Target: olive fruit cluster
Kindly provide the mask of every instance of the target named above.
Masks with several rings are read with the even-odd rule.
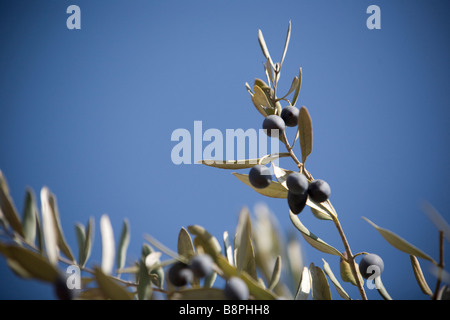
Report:
[[[286,128],[286,126],[291,127],[295,127],[298,123],[299,109],[290,105],[283,108],[280,115],[270,115],[265,118],[262,126],[266,131],[267,135],[271,137],[276,136],[276,133],[278,133],[278,137]]]
[[[384,263],[381,257],[375,254],[371,253],[364,255],[359,264],[359,270],[362,276],[366,279],[373,275],[378,276],[383,272],[384,268]]]
[[[175,286],[179,287],[184,286],[193,281],[194,277],[203,278],[209,276],[213,271],[213,260],[209,255],[205,254],[198,254],[191,258],[188,264],[178,261],[172,265],[168,272],[168,278],[171,283]]]
[[[327,182],[323,180],[319,179],[314,180],[309,182],[303,174],[297,172],[293,172],[287,177],[286,184],[288,188],[288,204],[291,211],[295,214],[299,214],[304,208],[306,204],[308,196],[314,201],[319,203],[327,200],[331,194],[331,190]]]

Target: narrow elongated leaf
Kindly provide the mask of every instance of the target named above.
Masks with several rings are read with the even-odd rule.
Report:
[[[355,278],[352,272],[350,265],[345,259],[341,258],[340,261],[340,274],[341,278],[344,282],[348,282],[355,286],[357,286],[357,283]],[[346,251],[345,253],[344,251],[343,256],[347,257]],[[361,277],[361,283],[363,283],[363,279]]]
[[[410,258],[414,274],[418,284],[423,293],[429,296],[433,296],[433,293],[428,285],[424,276],[418,260],[415,256],[411,255],[410,254]]]
[[[103,272],[101,268],[95,268],[94,271],[95,277],[99,287],[104,297],[108,299],[115,300],[130,300],[134,298],[134,294],[130,292],[122,285],[121,285],[116,281],[111,278]]]
[[[101,268],[104,274],[111,274],[113,269],[114,264],[115,250],[115,244],[112,225],[108,216],[105,214],[101,216],[100,223],[100,227],[102,243],[102,257]]]
[[[294,106],[295,106],[297,102],[299,94],[301,88],[302,80],[302,68],[299,69],[299,74],[298,78],[299,80],[297,84],[296,90],[295,90],[293,98],[291,103],[293,107]]]
[[[214,258],[215,256],[220,255],[221,251],[221,247],[219,242],[218,241],[218,240],[202,227],[198,225],[191,225],[193,226],[188,226],[188,231],[192,234],[200,238],[202,242],[204,248],[209,255]]]
[[[391,231],[380,227],[368,219],[364,217],[362,218],[365,220],[375,228],[387,242],[397,249],[404,252],[414,256],[419,257],[432,262],[432,263],[437,264],[435,260],[434,260],[428,255],[402,238]]]
[[[266,63],[264,67],[266,75],[268,79],[269,82],[269,79],[271,83],[274,84],[274,78],[273,67],[272,67],[270,59],[266,59]]]
[[[258,86],[255,85],[253,89],[254,91],[253,101],[255,105],[258,109],[258,107],[264,108],[263,109],[265,113],[265,117],[267,115],[273,114],[275,113],[274,109],[269,100],[266,94],[262,88]]]
[[[36,236],[36,232],[37,228],[36,225],[37,209],[34,194],[31,189],[27,188],[26,193],[24,209],[23,218],[23,229],[25,234],[25,238],[30,244],[34,244]]]
[[[375,287],[380,295],[382,296],[384,300],[392,300],[391,296],[389,294],[384,286],[383,282],[382,284],[381,276],[380,276],[374,279],[375,285]]]
[[[217,277],[217,273],[216,272],[212,272],[212,273],[205,277],[204,283],[203,286],[205,288],[212,288]]]
[[[285,58],[288,47],[290,41],[291,33],[291,21],[289,21],[288,29],[286,38],[284,47],[283,54],[281,60],[280,65],[281,67],[283,63]]]
[[[300,280],[299,284],[295,298],[295,300],[306,300],[308,297],[310,293],[311,289],[311,276],[308,267],[304,266],[302,271]]]
[[[299,230],[304,238],[311,246],[320,251],[326,253],[338,256],[343,257],[340,251],[330,245],[318,237],[307,229],[301,222],[297,215],[293,214],[292,211],[289,211],[290,218],[295,227]]]
[[[330,267],[328,263],[323,259],[324,265],[323,269],[325,273],[326,273],[330,280],[333,284],[335,286],[336,290],[341,297],[347,300],[352,300],[348,294],[341,285],[335,276]]]
[[[183,226],[180,231],[178,236],[177,249],[179,255],[184,257],[188,259],[195,255],[195,251],[193,243],[191,237],[187,231]]]
[[[80,223],[76,223],[75,226],[75,230],[77,239],[78,249],[78,262],[81,266],[81,261],[85,261],[85,259],[83,256],[85,252],[86,237],[85,226]]]
[[[233,250],[233,249],[230,242],[229,235],[227,231],[224,231],[223,235],[224,247],[225,255],[231,265],[234,265]]]
[[[146,264],[141,258],[139,265],[138,282],[137,291],[138,299],[141,300],[149,300],[151,296],[152,292],[150,276],[149,277],[148,267],[147,269]]]
[[[239,271],[245,271],[256,280],[257,279],[256,270],[255,255],[251,239],[252,235],[251,226],[250,216],[247,208],[243,208],[240,214],[235,236],[235,256],[236,266]]]
[[[267,187],[262,189],[254,188],[251,184],[250,182],[247,174],[233,173],[234,176],[257,192],[265,196],[275,198],[279,198],[286,199],[288,194],[288,190],[280,183],[275,181],[272,181],[270,185]]]
[[[269,163],[279,158],[286,157],[290,157],[289,153],[274,153],[276,154],[271,154],[262,158],[253,159],[235,160],[219,160],[221,161],[213,160],[200,160],[198,163],[217,168],[224,169],[234,169],[234,170],[250,168],[258,164],[264,165]]]
[[[268,286],[269,290],[273,290],[278,283],[281,275],[281,267],[282,269],[281,260],[281,256],[277,256],[274,267],[272,275]]]
[[[130,240],[130,232],[129,223],[127,219],[124,219],[120,238],[117,250],[117,267],[118,269],[122,269],[124,267],[126,259],[127,251]]]
[[[95,224],[94,226],[95,220],[92,218],[90,218],[87,225],[86,230],[85,242],[84,245],[83,254],[80,256],[79,261],[80,266],[84,267],[90,256],[94,237]]]
[[[58,237],[57,226],[56,228],[54,217],[50,203],[50,193],[47,187],[43,187],[41,190],[41,202],[42,210],[41,208],[43,228],[44,239],[46,250],[49,260],[52,264],[56,265],[58,260],[59,252],[57,241]]]
[[[280,99],[282,99],[286,97],[295,90],[296,90],[298,86],[299,80],[297,76],[296,75],[292,81],[291,86],[287,93]]]
[[[20,220],[18,216],[17,211],[11,198],[9,193],[9,189],[6,180],[1,171],[0,172],[0,210],[3,214],[4,217],[14,231],[18,233],[20,236],[25,237],[24,231]]]
[[[272,67],[273,69],[274,65],[268,49],[265,41],[261,30],[258,30],[258,40],[264,55],[270,62],[270,64]]]
[[[64,255],[72,261],[75,262],[75,259],[70,248],[67,243],[64,236],[62,227],[61,225],[59,212],[56,200],[56,197],[51,193],[49,193],[49,202],[52,210],[51,211],[53,215],[54,223],[56,228],[57,236],[58,246]]]
[[[308,111],[306,107],[302,106],[299,112],[298,122],[298,126],[300,142],[302,157],[302,161],[304,164],[307,158],[311,154],[313,145],[313,140],[312,121]]]
[[[288,190],[288,188],[286,182],[287,179],[290,174],[294,172],[295,171],[285,169],[280,167],[279,167],[272,162],[272,166],[274,174],[278,182],[284,187]]]
[[[252,96],[251,94],[251,99],[253,103],[253,104],[258,111],[262,116],[266,117],[267,115],[266,109],[262,107],[260,102],[256,97],[254,93]],[[258,98],[259,99],[260,99],[259,95]]]
[[[223,290],[216,288],[190,288],[186,289],[174,291],[168,294],[168,299],[173,300],[226,300]]]
[[[44,257],[26,248],[13,245],[5,245],[0,242],[0,253],[9,259],[12,264],[18,266],[18,268],[14,270],[19,271],[19,268],[26,273],[21,273],[25,276],[27,275],[36,279],[47,282],[55,282],[59,275],[59,272],[57,268]]]
[[[314,300],[332,300],[330,288],[325,274],[321,268],[314,265],[314,263],[311,263],[309,269],[311,277],[311,294]]]

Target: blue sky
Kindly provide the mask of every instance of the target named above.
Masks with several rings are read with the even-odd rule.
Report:
[[[336,209],[353,251],[375,252],[384,258],[385,268],[382,278],[391,296],[398,299],[425,299],[415,282],[408,256],[389,246],[361,216],[394,231],[438,259],[438,237],[436,229],[420,208],[421,201],[429,201],[450,222],[448,189],[450,177],[448,145],[450,136],[448,75],[450,71],[449,48],[450,25],[448,21],[449,3],[444,1],[228,1],[79,1],[1,1],[0,9],[0,168],[6,176],[17,207],[21,212],[26,186],[32,187],[36,194],[45,185],[57,196],[63,227],[71,247],[76,248],[74,222],[86,223],[91,215],[97,222],[92,263],[98,262],[101,254],[99,224],[100,215],[107,213],[118,236],[123,219],[128,217],[131,227],[130,260],[138,256],[145,234],[150,234],[174,250],[181,226],[200,224],[219,238],[225,230],[234,231],[240,208],[263,202],[274,212],[286,233],[292,231],[286,201],[266,198],[256,193],[233,177],[231,172],[197,165],[176,165],[171,162],[172,132],[181,127],[193,132],[194,121],[201,120],[205,129],[260,129],[262,118],[253,106],[243,84],[263,77],[263,58],[257,39],[258,28],[262,30],[273,58],[279,60],[282,53],[288,21],[292,21],[292,35],[280,82],[283,91],[287,90],[299,67],[304,71],[299,103],[307,107],[312,117],[314,133],[314,148],[306,167],[315,177],[327,180],[332,190],[331,201]],[[52,289],[48,285],[17,279],[0,258],[1,299],[53,299]],[[329,243],[343,250],[337,231],[327,222],[317,220],[306,209],[301,216],[303,223]],[[323,256],[338,273],[338,259],[315,251],[299,236],[307,262],[321,265]],[[71,3],[81,7],[81,30],[68,30],[66,9]],[[381,7],[381,30],[368,30],[366,9],[371,3]],[[423,262],[427,280],[434,289],[435,279],[427,271],[430,264]],[[346,286],[352,296],[358,298],[356,288]],[[367,290],[369,298],[380,299],[376,292]],[[286,168],[293,169],[293,162],[281,161]]]

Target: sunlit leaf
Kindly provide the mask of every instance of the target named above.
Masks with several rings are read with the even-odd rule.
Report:
[[[128,246],[130,241],[130,232],[129,223],[127,219],[124,219],[120,238],[117,250],[117,267],[118,269],[122,269],[124,267],[127,253]]]
[[[270,64],[272,67],[273,69],[273,65],[274,65],[268,49],[265,41],[261,30],[258,30],[258,40],[264,55],[270,62]]]
[[[25,234],[25,238],[30,244],[34,244],[36,236],[37,226],[36,227],[37,208],[33,191],[31,189],[27,188],[26,192],[24,209],[23,218],[23,229]]]
[[[115,250],[115,244],[112,225],[108,216],[105,214],[101,216],[100,223],[100,227],[102,243],[102,255],[101,268],[104,274],[111,274],[113,269],[114,264]]]
[[[309,269],[305,266],[302,271],[300,280],[299,284],[295,298],[295,300],[306,300],[308,297],[310,293],[311,289],[311,277]]]
[[[85,250],[86,237],[85,228],[81,223],[76,223],[75,225],[75,229],[78,247],[78,261],[81,266],[81,261],[85,261],[84,257],[83,257]]]
[[[414,274],[418,284],[423,293],[430,296],[430,297],[433,296],[433,293],[428,285],[424,276],[418,260],[415,256],[411,255],[410,256],[411,263],[413,270]]]
[[[302,156],[302,161],[304,164],[307,158],[311,153],[313,145],[313,140],[312,121],[309,113],[306,107],[304,106],[300,108],[298,120],[298,126],[300,143]]]
[[[275,198],[282,198],[286,199],[288,194],[288,190],[280,183],[275,181],[272,181],[270,185],[267,187],[262,189],[254,188],[251,184],[250,182],[247,174],[233,173],[234,176],[257,192],[265,196]]]
[[[251,230],[251,223],[249,213],[247,208],[243,208],[240,214],[235,236],[235,256],[236,266],[239,271],[245,270],[250,276],[257,280],[256,270],[255,255],[251,238],[252,231]]]
[[[226,300],[223,290],[216,288],[189,288],[170,292],[168,295],[168,299],[173,300]]]
[[[274,267],[272,275],[268,286],[269,290],[273,290],[278,283],[280,279],[281,273],[281,256],[277,256]]]
[[[29,274],[29,276],[42,281],[49,282],[55,282],[59,275],[59,270],[44,257],[26,248],[13,245],[5,245],[0,242],[0,253],[2,254],[10,260],[13,261],[13,264],[17,265],[24,271],[23,275]]]
[[[307,229],[301,222],[297,215],[293,214],[292,211],[289,211],[290,218],[294,225],[301,233],[304,238],[311,246],[320,251],[326,253],[338,256],[343,257],[340,251],[325,242]]]
[[[267,96],[267,95],[261,87],[255,85],[253,89],[254,90],[254,94],[252,98],[252,100],[254,104],[258,109],[261,112],[259,108],[257,107],[261,107],[264,111],[263,115],[265,116],[267,115],[274,114],[275,112],[273,107],[270,102],[270,101]]]
[[[231,243],[229,237],[229,235],[227,231],[224,231],[223,236],[224,247],[225,255],[231,265],[234,265],[233,252],[233,248],[231,247]]]
[[[61,225],[59,212],[55,195],[51,193],[49,193],[49,202],[52,210],[50,211],[52,212],[55,225],[56,229],[57,235],[58,246],[64,255],[72,261],[73,261],[74,263],[75,259],[69,246],[68,245],[63,233],[63,230]]]
[[[104,273],[101,268],[95,268],[94,271],[95,277],[101,291],[105,298],[113,300],[129,300],[133,299],[134,295],[125,288],[124,286],[119,284],[116,280],[114,280]]]
[[[302,68],[299,69],[299,74],[298,78],[299,80],[297,84],[296,90],[295,90],[293,98],[291,103],[293,107],[294,106],[295,106],[298,99],[299,93],[301,88],[302,80]]]
[[[192,234],[198,237],[201,241],[204,248],[209,255],[213,258],[221,253],[221,248],[220,244],[217,239],[202,227],[198,225],[190,225],[192,226],[188,226],[188,231]]]
[[[282,184],[282,186],[288,189],[286,182],[287,179],[290,174],[294,172],[294,171],[289,170],[279,167],[272,162],[272,166],[274,174],[278,182]]]
[[[283,64],[286,54],[290,40],[291,34],[291,21],[289,21],[288,29],[285,42],[283,53],[280,64],[281,65]]]
[[[419,257],[432,262],[432,263],[437,264],[431,257],[419,249],[408,242],[391,231],[380,227],[368,219],[364,217],[362,218],[365,220],[375,228],[387,242],[397,249],[406,253],[410,255],[415,255],[413,256]]]
[[[90,256],[94,237],[95,225],[94,226],[95,220],[91,217],[88,222],[88,224],[86,228],[84,248],[83,250],[83,254],[80,256],[79,261],[80,266],[84,267]]]
[[[217,277],[217,273],[216,272],[212,272],[212,273],[208,275],[205,277],[203,287],[206,288],[212,288]]]
[[[323,269],[325,273],[326,273],[330,280],[333,284],[335,286],[336,290],[341,297],[347,300],[351,300],[350,296],[348,294],[341,285],[335,276],[330,267],[328,263],[323,259],[324,265]]]
[[[343,258],[341,258],[340,261],[340,274],[341,278],[344,282],[348,282],[355,286],[357,286],[357,282],[352,272],[352,270],[349,263]],[[347,255],[345,251],[343,254],[344,257],[347,257]],[[363,279],[361,278],[360,278],[361,280]],[[362,280],[361,283],[363,282]]]
[[[235,160],[219,160],[221,161],[209,159],[211,160],[200,160],[198,163],[206,165],[217,168],[226,169],[234,169],[234,170],[250,168],[258,164],[264,165],[269,163],[279,158],[286,157],[290,157],[289,153],[275,153],[262,158],[253,159]]]
[[[314,265],[314,263],[311,263],[309,269],[311,277],[311,294],[314,300],[332,300],[330,288],[325,274],[321,268]]]
[[[193,243],[191,237],[187,231],[183,226],[180,231],[178,236],[177,249],[179,255],[183,256],[188,259],[195,255],[195,251]]]
[[[146,263],[141,259],[139,263],[138,282],[137,291],[137,295],[139,300],[149,300],[151,296],[152,292],[150,276],[149,275],[148,268],[146,267]]]
[[[6,180],[1,171],[0,172],[0,210],[3,214],[4,217],[9,224],[15,232],[17,232],[20,236],[24,237],[25,236],[23,228],[20,220],[18,216],[17,211],[11,198],[9,192],[8,186]]]
[[[392,300],[391,296],[389,294],[384,286],[383,282],[382,284],[381,276],[379,276],[374,279],[375,284],[375,288],[376,288],[378,292],[384,300]]]
[[[57,264],[59,253],[57,242],[58,236],[57,228],[55,224],[55,220],[52,211],[52,207],[50,204],[50,193],[47,187],[43,187],[41,190],[41,202],[42,210],[41,208],[44,239],[47,254],[50,262],[55,265]]]

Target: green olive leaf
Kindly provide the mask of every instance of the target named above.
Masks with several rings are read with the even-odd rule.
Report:
[[[151,282],[148,269],[147,270],[146,264],[143,260],[142,258],[139,263],[138,281],[137,290],[137,295],[139,300],[148,300],[151,298],[152,292]]]
[[[235,235],[235,256],[236,266],[239,271],[245,270],[250,276],[257,280],[255,257],[255,253],[251,239],[252,238],[251,223],[250,216],[247,208],[244,207],[241,211],[238,222]]]
[[[51,204],[50,203],[50,193],[48,187],[43,187],[40,194],[41,200],[41,207],[43,230],[46,252],[50,262],[55,265],[57,265],[59,255],[58,240],[58,233]]]
[[[85,226],[80,223],[76,223],[75,226],[75,231],[77,240],[78,248],[78,261],[81,266],[82,259],[84,263],[84,260],[83,256],[85,249],[86,237]]]
[[[252,100],[255,106],[258,110],[259,111],[265,116],[272,114],[275,114],[275,110],[273,106],[271,104],[267,94],[266,93],[262,88],[256,85],[253,87],[254,93]],[[261,107],[264,111],[265,112],[261,112]]]
[[[59,277],[59,272],[57,268],[44,257],[26,248],[13,245],[7,245],[0,243],[0,253],[4,255],[9,261],[9,265],[13,266],[14,270],[23,276],[31,277],[43,281],[53,283]]]
[[[55,195],[51,193],[49,193],[49,202],[51,207],[51,211],[53,215],[54,222],[55,228],[56,226],[57,238],[57,244],[60,249],[64,255],[72,261],[75,262],[75,259],[69,246],[68,245],[63,233],[63,230],[61,225],[59,212]]]
[[[221,248],[220,244],[217,239],[202,227],[198,225],[192,225],[187,227],[188,231],[192,234],[196,236],[201,241],[202,245],[205,250],[213,259],[221,253]]]
[[[28,243],[33,244],[35,243],[37,227],[36,216],[37,218],[37,208],[33,191],[29,188],[27,188],[26,192],[24,209],[23,216],[23,229],[25,234],[25,238]]]
[[[203,164],[209,166],[222,169],[231,169],[235,170],[244,169],[250,168],[258,164],[264,165],[269,163],[279,158],[286,157],[290,157],[289,153],[274,153],[261,158],[254,159],[234,160],[202,160],[198,161],[199,164]]]
[[[17,211],[12,200],[10,196],[9,191],[8,185],[4,176],[3,175],[2,171],[0,171],[0,210],[3,214],[4,217],[14,231],[18,233],[20,236],[25,237],[25,234],[20,220],[18,216]]]
[[[430,261],[436,265],[437,265],[436,261],[434,260],[428,255],[402,238],[391,231],[380,227],[368,219],[364,217],[362,218],[365,220],[375,228],[387,242],[397,249],[411,255],[422,258],[426,260]]]
[[[195,251],[191,236],[189,234],[187,230],[183,227],[182,227],[180,231],[178,236],[177,249],[179,255],[185,257],[186,259],[190,259],[191,257],[195,255]]]
[[[274,65],[268,49],[261,30],[258,30],[258,40],[263,53],[266,59],[268,59],[270,62],[271,67],[274,68]]]
[[[262,189],[254,188],[251,184],[250,182],[247,174],[233,173],[234,176],[257,192],[265,196],[275,198],[279,198],[286,199],[287,197],[288,191],[281,183],[274,181],[272,181],[270,185],[267,187]]]
[[[355,278],[353,274],[349,263],[343,258],[341,258],[340,261],[340,274],[341,278],[344,282],[348,282],[355,286],[357,286],[357,283]],[[347,256],[346,252],[344,252],[343,256]],[[361,279],[361,283],[363,283],[362,278],[359,279]]]
[[[224,249],[225,255],[231,265],[234,265],[233,250],[232,246],[231,248],[231,243],[229,237],[229,235],[227,231],[224,231],[223,235],[223,239]]]
[[[287,51],[290,40],[291,34],[291,21],[289,21],[288,29],[285,42],[284,48],[282,56],[280,63],[280,69],[284,61]]]
[[[375,287],[380,295],[385,300],[392,300],[391,296],[389,294],[384,286],[383,282],[382,284],[381,276],[378,276],[378,277],[374,279],[375,285]]]
[[[95,222],[94,218],[91,217],[88,222],[86,229],[85,236],[84,246],[82,250],[82,254],[79,257],[79,262],[80,266],[84,267],[90,256],[94,237],[94,232],[95,228],[94,224]]]
[[[95,267],[94,272],[95,278],[102,294],[105,298],[113,300],[133,300],[134,294],[128,291],[124,286],[119,284],[118,282],[111,278],[103,272],[101,268]]]
[[[111,274],[113,269],[114,264],[115,250],[115,242],[114,240],[113,229],[109,218],[107,214],[103,214],[100,219],[100,227],[102,243],[102,255],[101,266],[103,273],[107,274]]]
[[[326,253],[338,256],[343,257],[340,251],[325,242],[307,229],[301,222],[297,215],[293,214],[292,211],[289,211],[290,218],[295,227],[299,230],[304,238],[311,246],[320,251]]]
[[[281,256],[277,256],[274,267],[273,271],[268,287],[269,290],[273,290],[278,283],[280,279],[281,275],[281,270],[282,266],[281,261]]]
[[[298,124],[299,135],[301,151],[302,155],[302,161],[304,164],[307,158],[311,153],[313,146],[313,138],[312,121],[309,113],[306,107],[302,106],[299,111]]]
[[[311,289],[311,277],[309,269],[305,266],[302,271],[300,279],[299,284],[295,298],[295,300],[306,300],[308,297],[310,293]]]
[[[128,246],[129,246],[130,238],[130,230],[129,223],[127,219],[124,219],[122,229],[118,246],[117,251],[117,261],[116,261],[118,269],[122,269],[125,265],[126,258]]]
[[[341,285],[335,276],[330,267],[328,263],[323,259],[322,259],[324,263],[323,269],[335,287],[339,295],[346,300],[352,300],[348,294]]]
[[[424,276],[418,260],[414,255],[410,255],[411,264],[413,269],[414,274],[418,284],[423,293],[431,297],[433,296],[433,293],[428,285]]]
[[[297,102],[299,94],[301,88],[302,80],[302,68],[299,69],[299,74],[298,78],[299,80],[296,87],[292,101],[292,106],[295,106]]]
[[[311,295],[314,300],[332,300],[330,288],[326,277],[324,272],[321,268],[314,265],[314,263],[310,263],[309,270],[311,277]]]

